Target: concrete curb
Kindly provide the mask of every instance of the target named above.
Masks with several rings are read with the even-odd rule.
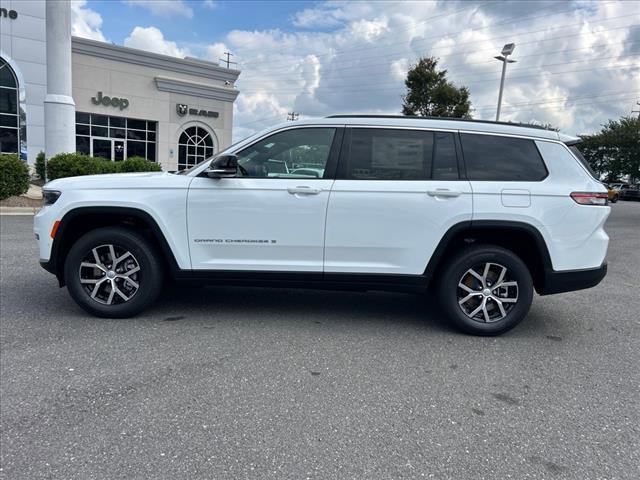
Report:
[[[0,207],[0,216],[3,216],[32,215],[36,214],[40,209],[39,207]]]

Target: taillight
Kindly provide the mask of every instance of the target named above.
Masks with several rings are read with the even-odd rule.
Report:
[[[570,195],[573,200],[577,203],[581,205],[602,206],[606,206],[608,203],[608,194],[599,192],[572,192]]]

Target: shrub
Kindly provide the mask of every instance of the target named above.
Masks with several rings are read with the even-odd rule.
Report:
[[[43,151],[40,151],[37,155],[35,165],[36,174],[41,178],[39,179],[45,180],[46,174],[46,166],[45,155]]]
[[[29,185],[29,171],[26,163],[19,159],[18,154],[0,154],[0,200],[13,196],[22,194],[27,192]]]
[[[98,157],[91,157],[87,155],[78,153],[69,153],[53,156],[47,163],[47,172],[49,180],[73,176],[128,172],[161,171],[161,167],[154,162],[149,161],[141,157],[131,157],[126,160],[119,162],[113,162],[110,160]]]
[[[105,158],[101,157],[93,157],[96,162],[98,172],[97,173],[101,174],[120,173],[120,167],[119,162],[117,163]]]
[[[161,171],[160,165],[154,162],[148,160],[142,157],[137,157],[133,156],[135,157],[130,157],[123,161],[119,163],[121,173],[122,172],[146,172]]]
[[[50,180],[67,177],[75,176],[88,175],[100,173],[98,164],[96,160],[90,156],[78,153],[62,153],[51,157],[47,163],[47,178]]]

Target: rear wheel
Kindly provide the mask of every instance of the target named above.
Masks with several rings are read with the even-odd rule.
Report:
[[[478,245],[464,250],[449,261],[442,270],[443,274],[439,284],[439,299],[443,309],[455,326],[468,333],[478,335],[498,335],[511,329],[524,319],[530,308],[533,295],[533,284],[530,272],[522,260],[512,252],[500,247],[488,245]]]
[[[156,251],[144,237],[135,232],[119,227],[108,227],[91,231],[80,238],[71,248],[65,262],[65,278],[70,295],[80,306],[88,312],[101,317],[120,318],[130,317],[142,311],[154,301],[160,292],[162,284],[162,267]]]
[[[619,194],[615,194],[611,199],[611,203],[616,203],[619,199]]]

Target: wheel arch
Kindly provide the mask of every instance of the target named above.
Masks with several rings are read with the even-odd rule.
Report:
[[[526,223],[509,221],[478,220],[462,222],[454,225],[444,234],[425,268],[424,274],[429,284],[451,256],[461,248],[475,243],[492,244],[508,249],[521,258],[528,267],[533,279],[535,290],[540,293],[544,291],[545,273],[553,270],[551,259],[544,237],[536,227]]]
[[[47,270],[55,274],[61,286],[65,285],[64,272],[64,262],[71,246],[83,235],[92,230],[107,226],[120,226],[140,232],[157,248],[170,272],[175,272],[180,268],[164,234],[155,219],[147,212],[141,209],[126,207],[117,207],[79,207],[71,210],[64,215],[60,221],[52,246],[51,254]]]

